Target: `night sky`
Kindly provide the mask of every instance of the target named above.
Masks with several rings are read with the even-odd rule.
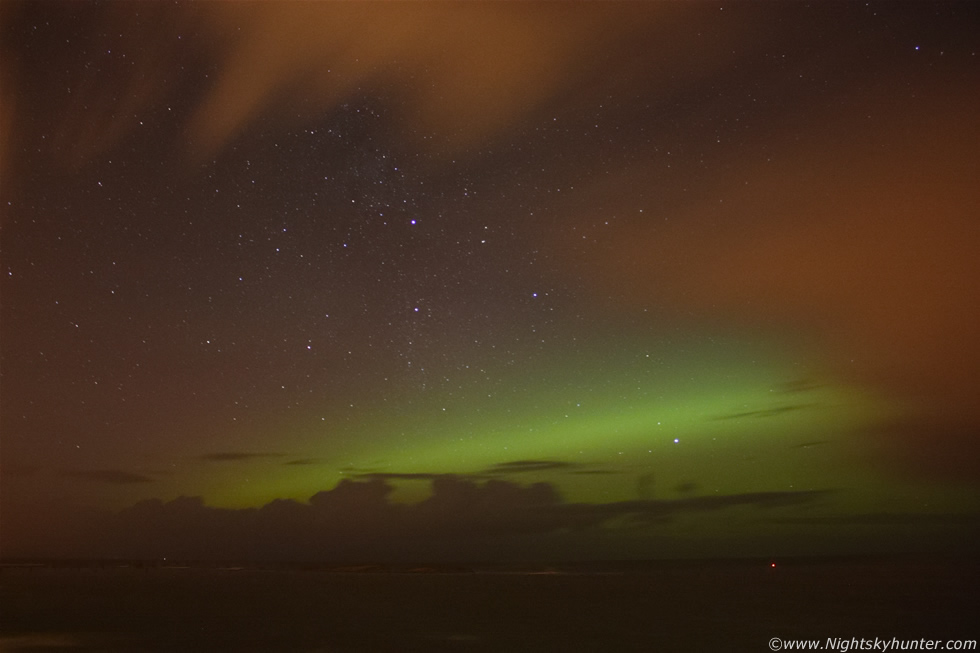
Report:
[[[980,523],[980,169],[980,13],[974,3],[220,3],[4,2],[0,7],[0,143],[1,553],[23,555],[329,556],[342,555],[637,557],[970,550]]]

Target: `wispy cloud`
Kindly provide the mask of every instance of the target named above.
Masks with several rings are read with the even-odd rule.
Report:
[[[810,441],[801,443],[793,446],[793,448],[805,449],[823,445],[828,444],[832,441],[829,440],[819,440],[815,441]]]
[[[776,392],[789,394],[794,393],[799,393],[811,391],[820,388],[823,384],[812,379],[805,378],[794,381],[787,382],[777,386],[775,389]]]
[[[450,474],[428,473],[410,473],[388,472],[367,472],[354,475],[358,478],[367,479],[392,480],[415,480],[430,481],[441,477],[450,476],[455,476]]]
[[[494,476],[521,473],[528,473],[557,470],[566,470],[570,473],[579,474],[612,474],[617,472],[601,469],[588,469],[580,464],[554,460],[519,460],[498,463],[481,471],[469,473],[401,472],[382,472],[349,468],[343,471],[350,473],[352,477],[362,479],[428,481],[444,478],[483,480]]]
[[[716,420],[725,420],[745,418],[762,418],[779,416],[786,413],[798,411],[814,407],[816,404],[798,404],[782,406],[773,408],[733,413],[721,415],[714,418]]]
[[[574,466],[572,463],[554,460],[518,460],[495,464],[483,472],[486,474],[503,474],[531,472],[570,468]]]

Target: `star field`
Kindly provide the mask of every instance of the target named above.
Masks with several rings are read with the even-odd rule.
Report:
[[[210,507],[257,508],[280,498],[304,503],[318,492],[383,481],[394,503],[420,505],[448,477],[488,488],[545,484],[563,506],[702,499],[788,492],[784,522],[878,514],[976,515],[978,265],[976,10],[970,4],[787,6],[732,4],[475,5],[10,3],[2,9],[2,378],[3,501],[23,528],[72,504],[117,511],[142,500],[198,496]],[[664,533],[689,537],[751,532],[755,518],[731,509]],[[832,537],[874,539],[845,527]]]

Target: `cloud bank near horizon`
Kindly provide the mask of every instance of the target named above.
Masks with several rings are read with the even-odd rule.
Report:
[[[482,483],[454,475],[431,475],[432,495],[417,504],[396,504],[389,499],[394,488],[383,477],[360,481],[344,479],[335,488],[314,494],[307,503],[277,498],[259,508],[230,509],[207,506],[200,497],[182,497],[166,502],[156,499],[143,501],[120,511],[63,509],[65,520],[37,529],[22,528],[31,521],[10,513],[2,533],[4,553],[9,557],[26,551],[35,557],[201,560],[305,561],[460,561],[464,560],[650,558],[684,556],[692,551],[710,554],[709,539],[680,540],[669,526],[689,522],[709,513],[723,520],[734,511],[750,515],[756,530],[774,532],[781,547],[793,540],[800,547],[800,525],[895,527],[926,525],[959,533],[975,532],[980,522],[977,514],[919,516],[873,515],[865,522],[856,514],[841,518],[818,510],[833,491],[807,490],[651,499],[592,504],[564,502],[552,484],[536,483],[525,486],[495,478]],[[731,550],[712,550],[715,556],[774,553],[734,538]],[[778,531],[785,525],[797,535],[788,539]]]

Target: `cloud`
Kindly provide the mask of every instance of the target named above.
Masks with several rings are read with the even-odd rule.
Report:
[[[0,124],[0,150],[7,155],[47,134],[52,162],[78,167],[143,130],[137,117],[166,106],[178,130],[173,137],[195,161],[211,159],[258,122],[287,129],[318,120],[367,101],[393,125],[388,133],[444,155],[487,143],[503,130],[560,103],[564,106],[575,89],[594,88],[596,98],[603,97],[601,87],[639,73],[651,86],[684,93],[691,80],[711,76],[732,67],[732,45],[740,28],[696,44],[683,36],[711,17],[707,12],[669,10],[660,3],[551,5],[530,3],[229,3],[188,6],[155,3],[135,12],[123,4],[75,6],[76,21],[89,25],[93,38],[88,55],[52,39],[50,57],[64,67],[72,92],[66,102],[53,105],[29,83],[34,69],[14,56],[0,58],[5,89]],[[638,61],[636,43],[660,45],[654,61]],[[52,127],[51,133],[30,130],[34,122]],[[123,60],[109,54],[122,51],[129,55]]]
[[[792,448],[803,449],[810,448],[832,443],[828,440],[818,440],[816,441],[810,441],[801,443],[793,446]]]
[[[113,485],[122,485],[148,483],[154,482],[154,479],[144,475],[116,469],[108,469],[104,470],[66,470],[61,472],[61,476],[75,478],[101,483]]]
[[[432,481],[432,495],[412,508],[412,517],[430,533],[439,533],[443,537],[453,535],[470,537],[477,533],[510,533],[545,532],[553,528],[542,511],[561,504],[561,498],[553,486],[546,483],[536,483],[529,486],[522,486],[502,480],[492,479],[481,485],[470,479],[452,476],[445,476]]]
[[[230,462],[243,461],[264,458],[282,457],[286,454],[267,452],[263,453],[247,452],[213,452],[215,453],[204,454],[198,457],[199,460],[211,462]]]
[[[324,464],[324,461],[318,459],[308,458],[303,459],[297,459],[289,461],[282,463],[285,465],[296,466],[317,465]]]
[[[896,513],[878,512],[847,515],[833,515],[814,517],[782,517],[771,520],[780,523],[788,523],[818,526],[831,525],[853,525],[874,527],[884,525],[892,526],[947,525],[955,526],[960,525],[972,526],[980,529],[980,513],[975,512],[965,513]]]
[[[409,473],[389,472],[385,473],[379,472],[365,472],[356,474],[356,478],[366,479],[389,480],[416,480],[431,481],[435,479],[447,475],[436,473]]]
[[[349,469],[345,471],[358,471],[353,477],[362,479],[399,480],[416,481],[414,480],[431,481],[444,478],[479,480],[484,480],[489,477],[511,474],[530,473],[557,470],[566,470],[574,474],[613,474],[618,472],[600,469],[578,469],[584,465],[556,460],[518,460],[494,464],[490,467],[479,472],[460,474],[445,473],[389,472],[365,471]]]
[[[482,483],[461,476],[444,475],[432,480],[432,494],[424,501],[409,505],[392,502],[393,488],[384,479],[344,480],[304,502],[279,498],[259,508],[230,509],[207,506],[200,497],[180,497],[172,501],[146,500],[118,512],[82,510],[64,503],[31,509],[23,505],[4,508],[11,527],[0,530],[3,550],[12,556],[26,551],[35,556],[53,554],[65,557],[219,560],[382,562],[601,559],[617,551],[634,558],[684,554],[698,540],[690,525],[706,528],[703,546],[712,541],[711,523],[730,524],[733,517],[723,513],[735,509],[764,511],[749,520],[778,528],[765,537],[797,542],[808,541],[806,527],[841,525],[834,537],[850,537],[860,527],[858,543],[874,548],[887,542],[888,550],[922,547],[921,528],[942,529],[951,551],[975,541],[979,515],[974,513],[930,515],[876,513],[853,515],[826,513],[833,490],[760,492],[590,504],[565,502],[551,484],[520,485],[494,478]],[[726,545],[720,541],[714,555],[725,555]],[[60,518],[36,520],[37,511]],[[698,521],[678,518],[702,515]],[[677,527],[686,533],[679,540]]]
[[[794,111],[768,125],[765,159],[747,159],[719,153],[711,165],[717,170],[681,193],[665,179],[661,165],[637,166],[602,178],[575,200],[579,206],[609,206],[609,214],[629,215],[637,193],[660,197],[655,218],[644,215],[610,224],[597,247],[586,249],[570,238],[556,243],[556,254],[569,260],[569,268],[590,271],[583,279],[594,289],[594,297],[636,310],[657,304],[661,315],[696,324],[724,324],[727,329],[799,334],[797,356],[824,383],[859,389],[919,421],[980,425],[976,369],[980,369],[980,344],[973,327],[980,322],[980,231],[975,218],[980,212],[975,147],[980,135],[974,90],[959,82],[941,90],[924,85],[931,109],[901,105],[897,100],[908,82],[884,78],[872,85],[845,89],[853,109],[832,114],[810,107],[807,122],[822,127],[804,135],[792,124],[782,124]],[[945,437],[952,449],[939,455],[930,428],[904,430],[894,444],[923,453],[918,465],[904,467],[909,474],[937,478],[961,456],[976,461],[976,447],[967,438]],[[580,211],[582,226],[595,223],[595,214],[569,206],[569,216]],[[876,112],[881,106],[898,106],[897,111]]]
[[[583,74],[605,45],[651,24],[658,12],[648,7],[634,8],[631,21],[616,21],[617,13],[578,6],[557,11],[541,6],[523,4],[441,3],[376,4],[368,3],[215,3],[196,13],[204,18],[201,27],[215,46],[216,76],[190,121],[187,137],[198,155],[210,156],[260,117],[283,117],[281,109],[302,99],[308,111],[326,112],[373,91],[396,99],[402,134],[439,134],[442,145],[454,148],[484,140],[494,132],[544,105],[569,86],[573,71]]]
[[[567,469],[573,467],[573,463],[555,460],[520,460],[507,462],[498,463],[483,471],[486,474],[502,474],[532,472],[560,469]]]
[[[816,406],[816,404],[797,404],[765,409],[740,412],[721,415],[714,418],[716,420],[728,420],[745,418],[749,417],[758,418],[773,417],[788,413],[807,409]]]
[[[683,481],[674,487],[675,492],[683,494],[690,494],[697,491],[700,487],[699,484],[693,481]]]
[[[570,523],[572,515],[577,526],[595,526],[616,518],[629,517],[634,521],[641,522],[661,521],[681,514],[711,512],[739,506],[748,506],[763,509],[772,509],[798,506],[816,502],[833,494],[833,490],[815,490],[811,491],[763,492],[693,497],[668,500],[641,500],[617,502],[602,504],[565,504],[558,511],[562,513],[567,513]]]
[[[550,483],[537,483],[524,486],[494,478],[482,483],[461,476],[441,475],[431,480],[432,494],[415,505],[394,504],[390,499],[394,488],[381,478],[359,481],[344,479],[332,489],[316,493],[307,503],[279,498],[259,508],[233,509],[208,507],[200,497],[180,497],[171,501],[147,500],[115,513],[105,511],[87,513],[84,520],[66,521],[68,531],[57,535],[31,533],[40,527],[27,516],[18,520],[18,532],[2,534],[16,551],[19,542],[36,541],[35,556],[56,546],[60,554],[98,557],[277,560],[347,560],[494,559],[505,545],[517,557],[533,551],[546,541],[574,542],[577,538],[600,543],[593,554],[602,555],[601,540],[614,534],[624,524],[635,528],[655,528],[679,514],[718,511],[737,506],[778,509],[811,504],[825,497],[827,492],[770,492],[663,500],[644,500],[594,504],[566,503]],[[71,513],[67,506],[46,509],[48,514]]]

